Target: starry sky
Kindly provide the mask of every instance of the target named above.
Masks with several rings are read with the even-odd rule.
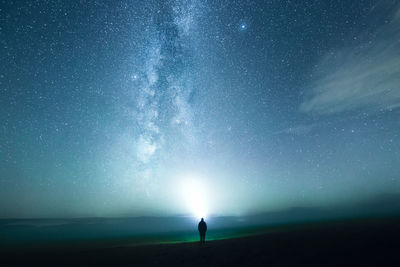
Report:
[[[84,1],[23,1],[1,0],[0,8],[0,217],[106,217],[191,214],[238,215],[281,210],[293,207],[323,207],[352,205],[387,194],[400,194],[400,4],[395,0],[325,1],[314,0],[296,1],[271,0],[261,1],[212,0],[120,1],[92,0]]]

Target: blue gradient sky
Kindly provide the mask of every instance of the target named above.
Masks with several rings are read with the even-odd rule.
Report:
[[[353,205],[384,194],[400,194],[400,5],[395,1],[185,1],[0,1],[0,120],[0,217],[54,217],[123,216],[193,214],[238,215],[297,207]]]

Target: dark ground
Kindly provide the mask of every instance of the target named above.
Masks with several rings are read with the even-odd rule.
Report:
[[[65,249],[55,248],[40,248],[24,250],[1,251],[0,266],[103,266],[107,265],[112,266],[344,266],[400,266],[400,219],[381,219],[379,220],[347,221],[330,223],[308,224],[292,227],[283,228],[275,232],[245,237],[207,242],[204,246],[198,243],[167,244],[138,246],[121,245],[99,248],[77,247]]]

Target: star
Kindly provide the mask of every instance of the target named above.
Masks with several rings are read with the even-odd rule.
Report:
[[[247,30],[248,28],[248,24],[245,22],[241,22],[239,25],[239,31],[241,31],[242,32]]]

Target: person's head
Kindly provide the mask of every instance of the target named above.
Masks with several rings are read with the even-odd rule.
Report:
[[[202,219],[201,217],[201,221],[204,221],[203,217]]]

